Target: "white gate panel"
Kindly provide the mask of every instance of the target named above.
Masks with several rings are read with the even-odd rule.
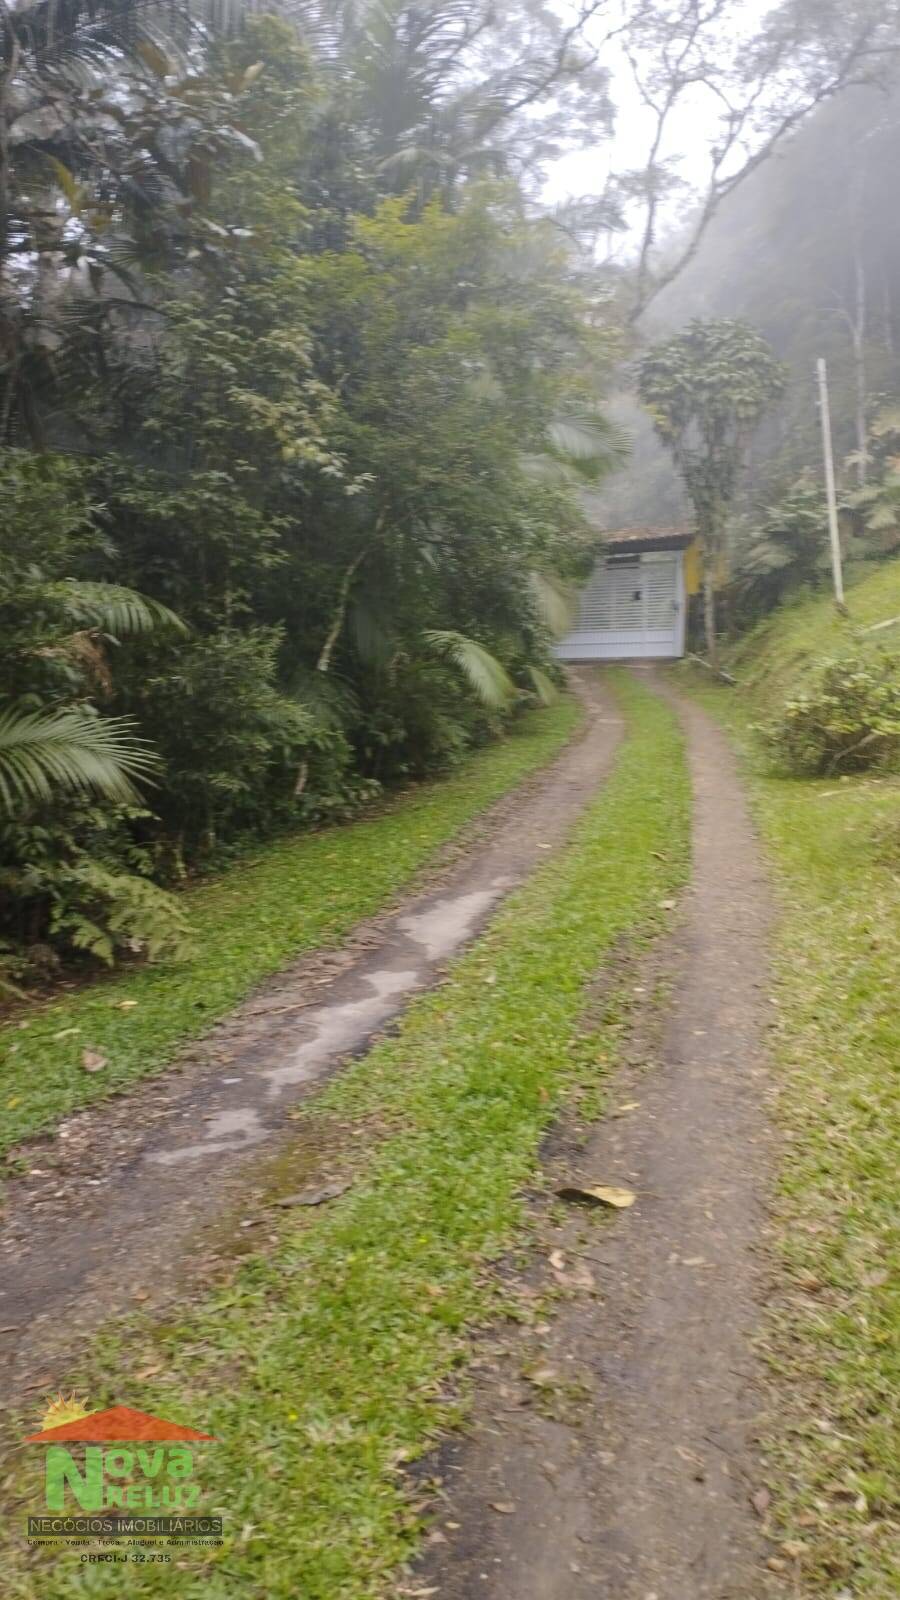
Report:
[[[681,551],[652,551],[633,556],[611,556],[598,563],[581,595],[578,624],[571,634],[557,647],[556,654],[562,660],[645,658],[673,658],[684,654],[684,602],[683,557]]]

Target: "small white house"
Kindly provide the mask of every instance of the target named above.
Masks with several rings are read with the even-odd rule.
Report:
[[[694,554],[691,533],[683,529],[630,528],[608,533],[592,574],[581,593],[578,619],[573,631],[556,646],[556,657],[567,662],[608,659],[675,658],[684,655],[687,592],[694,592],[693,572],[686,574],[686,554],[689,564]]]

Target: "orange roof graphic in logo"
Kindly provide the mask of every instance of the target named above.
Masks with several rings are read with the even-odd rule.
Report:
[[[73,1441],[78,1442],[110,1443],[115,1442],[200,1441],[211,1440],[213,1436],[195,1429],[124,1406],[115,1407],[85,1415],[75,1420],[46,1428],[27,1437],[25,1442],[60,1443]]]

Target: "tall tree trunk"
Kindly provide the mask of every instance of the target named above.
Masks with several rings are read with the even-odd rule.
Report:
[[[330,669],[331,659],[345,621],[352,581],[359,567],[370,551],[372,546],[383,530],[387,514],[386,510],[382,510],[377,518],[373,532],[372,542],[358,554],[345,570],[340,583],[335,611],[317,662],[317,670],[327,674]]]
[[[716,625],[716,599],[712,552],[707,548],[704,553],[703,593],[704,601],[704,628],[706,648],[710,665],[718,672],[719,668],[718,643]]]
[[[2,29],[0,36],[3,64],[0,73],[0,286],[5,292],[10,242],[11,171],[9,140],[9,94],[12,81],[18,68],[20,53],[18,41],[12,27],[9,9],[3,0],[0,18]],[[2,420],[0,424],[0,443],[6,444],[19,373],[20,357],[16,350],[9,365],[2,397]]]
[[[867,280],[860,233],[854,230],[854,243],[855,308],[851,326],[853,348],[856,402],[855,407],[855,424],[857,451],[857,480],[860,487],[864,487],[867,480],[867,379],[866,356],[867,320]]]
[[[367,551],[363,550],[354,559],[346,569],[342,577],[339,588],[336,608],[317,662],[317,671],[327,674],[330,669],[331,659],[345,620],[352,580]]]
[[[896,354],[893,299],[891,282],[887,266],[883,262],[882,267],[883,324],[882,334],[885,346],[890,357],[893,358]]]

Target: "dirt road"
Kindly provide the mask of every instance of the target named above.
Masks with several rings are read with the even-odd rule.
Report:
[[[766,945],[769,909],[759,852],[733,762],[723,736],[697,707],[678,702],[688,737],[695,799],[692,878],[679,929],[635,977],[636,1027],[628,1065],[614,1082],[613,1113],[585,1136],[562,1128],[547,1163],[552,1177],[629,1187],[639,1196],[633,1208],[616,1214],[554,1209],[541,1227],[544,1281],[563,1295],[560,1311],[535,1329],[502,1336],[484,1351],[472,1437],[449,1444],[433,1468],[442,1480],[440,1512],[425,1559],[414,1575],[423,1589],[450,1600],[758,1600],[766,1592],[765,1551],[752,1504],[762,1470],[753,1443],[761,1396],[751,1341],[761,1299],[760,1243],[771,1150],[765,1111]],[[654,1015],[651,996],[662,985],[664,999]]]
[[[273,1188],[297,1190],[311,1181],[325,1183],[345,1169],[347,1152],[304,1151],[289,1118],[296,1104],[396,1018],[413,995],[436,981],[445,963],[475,936],[501,900],[559,845],[603,780],[622,732],[622,721],[600,674],[587,670],[576,679],[588,713],[586,731],[545,771],[495,807],[468,840],[390,911],[361,926],[343,949],[305,958],[260,990],[173,1069],[125,1095],[68,1118],[53,1138],[35,1140],[26,1151],[31,1176],[7,1186],[0,1236],[0,1390],[9,1401],[28,1384],[57,1378],[92,1328],[123,1308],[162,1306],[191,1283],[215,1275],[220,1257],[228,1260],[242,1240],[254,1247],[265,1238],[267,1196]]]
[[[637,1192],[636,1204],[620,1213],[535,1203],[536,1265],[510,1286],[537,1305],[541,1286],[555,1290],[554,1308],[479,1343],[473,1431],[449,1442],[423,1470],[439,1478],[439,1514],[421,1562],[398,1583],[398,1595],[425,1592],[449,1600],[760,1600],[766,1592],[765,1549],[755,1511],[763,1470],[753,1442],[761,1395],[752,1342],[763,1290],[760,1257],[771,1150],[765,1107],[768,898],[756,841],[728,745],[700,710],[678,701],[688,736],[695,805],[693,877],[671,938],[619,974],[631,987],[633,1026],[608,1117],[588,1128],[572,1116],[548,1140],[545,1163],[551,1179],[619,1185]],[[154,1308],[216,1268],[244,1227],[254,1248],[263,1241],[273,1182],[324,1182],[344,1176],[347,1151],[314,1151],[308,1170],[289,1119],[292,1106],[394,1019],[569,829],[609,768],[621,730],[601,675],[587,675],[588,731],[548,772],[496,809],[485,833],[414,895],[361,930],[343,951],[301,962],[260,993],[173,1072],[121,1100],[70,1119],[56,1139],[33,1147],[31,1178],[13,1186],[0,1244],[9,1397],[65,1372],[71,1340],[135,1300]],[[673,693],[650,672],[660,694]]]

